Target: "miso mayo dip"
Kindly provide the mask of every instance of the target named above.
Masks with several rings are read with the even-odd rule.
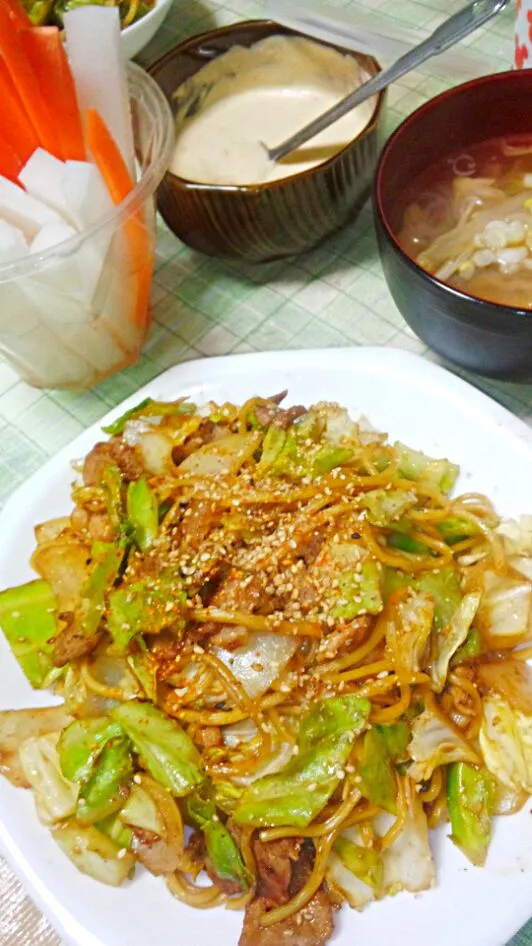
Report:
[[[370,78],[354,57],[343,54],[306,38],[273,35],[249,48],[236,46],[212,61],[179,87],[174,96],[177,105],[176,122],[177,143],[170,169],[176,175],[192,182],[216,185],[241,185],[260,184],[288,177],[327,161],[357,137],[370,122],[377,100],[376,96],[362,104],[278,163],[270,161],[262,143],[272,147],[288,137],[335,104]]]

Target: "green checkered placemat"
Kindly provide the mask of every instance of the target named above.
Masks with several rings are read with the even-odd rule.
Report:
[[[152,297],[154,320],[141,360],[136,364],[85,394],[37,391],[18,379],[12,368],[0,360],[0,507],[15,487],[59,449],[108,410],[165,369],[183,360],[248,351],[365,345],[386,345],[410,350],[433,360],[439,360],[405,325],[388,292],[377,253],[370,208],[366,207],[357,221],[328,240],[320,249],[295,260],[256,265],[228,262],[203,256],[180,244],[163,224],[159,225],[156,271]],[[140,61],[147,64],[187,37],[220,24],[263,16],[259,0],[228,0],[222,4],[207,0],[175,0],[174,8],[152,44],[144,52]],[[58,938],[28,900],[0,858],[0,946],[59,946]],[[329,0],[331,6],[377,12],[389,19],[390,27],[408,25],[430,32],[447,15],[460,8],[465,0]],[[405,77],[389,91],[385,131],[388,135],[411,110],[452,83],[435,75],[416,73]],[[512,67],[514,9],[510,8],[485,30],[469,38],[470,45],[490,61],[493,71]],[[528,422],[532,424],[532,386],[498,383],[463,375]],[[532,922],[513,939],[511,946],[532,946]]]

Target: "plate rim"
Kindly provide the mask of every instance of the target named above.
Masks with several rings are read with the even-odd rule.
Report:
[[[209,376],[205,380],[208,384],[230,383],[230,370],[236,366],[238,376],[242,377],[248,364],[251,379],[256,378],[260,387],[260,366],[267,370],[292,368],[295,376],[299,368],[320,370],[326,359],[339,365],[344,369],[375,360],[379,371],[405,375],[417,373],[444,396],[462,399],[467,396],[468,405],[489,419],[532,454],[532,429],[524,421],[483,391],[443,366],[414,353],[398,348],[374,346],[353,347],[318,348],[239,353],[225,356],[202,357],[173,365],[143,385],[80,432],[70,441],[46,459],[41,467],[11,493],[0,513],[0,531],[12,516],[15,509],[51,465],[69,464],[75,455],[76,445],[93,434],[97,436],[103,426],[110,423],[148,394],[156,397],[158,386],[165,390],[174,385],[178,397],[180,387],[202,383],[201,372],[207,365]],[[78,920],[73,912],[49,890],[10,833],[0,807],[0,852],[27,894],[67,946],[105,946],[101,938]]]
[[[222,365],[228,366],[246,363],[260,365],[276,359],[278,367],[283,367],[285,362],[295,359],[298,364],[315,364],[319,370],[318,358],[326,357],[345,362],[377,358],[386,366],[386,362],[416,369],[458,396],[467,394],[471,404],[480,410],[488,406],[491,417],[532,448],[532,427],[491,396],[455,374],[447,367],[431,361],[415,353],[398,348],[374,346],[360,346],[355,348],[345,347],[317,348],[240,353],[210,357],[203,357],[178,363],[168,368],[140,387],[114,407],[104,413],[99,419],[82,430],[71,440],[57,451],[45,459],[43,465],[25,480],[11,493],[0,511],[0,529],[11,508],[42,475],[43,471],[52,463],[60,463],[66,458],[68,464],[72,458],[72,451],[80,441],[115,420],[158,384],[163,384],[174,377],[200,370],[202,365],[207,364],[215,371]]]

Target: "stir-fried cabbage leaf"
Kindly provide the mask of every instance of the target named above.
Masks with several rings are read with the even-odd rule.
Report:
[[[461,733],[444,715],[431,709],[425,709],[420,715],[416,716],[412,723],[412,737],[408,750],[413,763],[409,768],[409,776],[416,782],[427,781],[437,767],[458,761],[477,763],[480,761],[478,754]]]
[[[151,634],[158,633],[168,627],[172,627],[178,630],[184,626],[184,608],[186,597],[180,576],[171,567],[163,570],[156,576],[150,576],[137,580],[127,581],[110,593],[107,620],[108,629],[117,647],[119,653],[124,653],[133,639],[141,634]]]
[[[407,589],[403,591],[399,590],[388,601],[382,616],[385,628],[386,650],[394,664],[399,677],[407,677],[421,669],[434,618],[434,605],[432,596],[422,592]]]
[[[433,459],[421,452],[412,449],[397,441],[394,446],[399,461],[398,470],[399,475],[408,480],[423,482],[436,487],[446,494],[450,493],[457,480],[460,471],[458,466],[445,459]]]
[[[46,685],[47,679],[53,668],[52,657],[52,640],[57,633],[58,627],[55,612],[57,605],[51,585],[46,580],[35,580],[23,585],[7,589],[0,593],[0,625],[13,653],[27,678],[33,687],[40,688]]]
[[[91,558],[94,563],[90,574],[82,589],[80,601],[75,613],[76,627],[87,637],[94,635],[98,629],[105,611],[106,597],[117,576],[125,553],[122,548],[111,543],[98,542],[93,544]]]
[[[486,571],[483,577],[484,587],[475,623],[482,636],[485,646],[494,650],[510,648],[532,637],[532,583],[524,578],[510,575],[499,575],[494,572]]]
[[[471,625],[476,615],[480,600],[480,595],[475,592],[465,595],[447,626],[433,635],[432,642],[431,665],[431,675],[435,691],[440,693],[444,686],[448,672],[449,664],[453,656],[461,645],[466,641]]]
[[[127,515],[133,539],[141,551],[145,551],[152,546],[157,536],[159,527],[158,502],[155,494],[149,486],[146,477],[142,475],[139,479],[129,483],[127,491]]]
[[[433,885],[435,878],[434,864],[428,836],[428,826],[421,799],[411,778],[404,778],[402,787],[405,807],[405,820],[399,835],[390,846],[383,851],[382,856],[384,871],[382,893],[393,894],[403,890],[415,893],[429,888]]]
[[[187,795],[202,783],[204,777],[200,767],[201,763],[200,755],[193,742],[177,722],[168,718],[152,704],[135,701],[129,701],[114,708],[111,712],[112,718],[118,722],[131,740],[135,749],[153,778],[175,795],[182,796]]]
[[[449,624],[463,597],[459,577],[456,570],[452,567],[443,567],[435,571],[425,571],[418,575],[410,575],[396,569],[386,568],[384,586],[386,599],[399,589],[409,587],[420,593],[431,596],[434,604],[433,626],[435,631],[439,631]]]
[[[378,562],[374,561],[365,550],[355,542],[339,541],[331,541],[324,546],[316,562],[321,578],[330,576],[326,593],[331,616],[345,621],[351,621],[358,615],[363,613],[378,614],[382,608],[382,570]]]
[[[483,701],[483,716],[479,739],[482,755],[489,771],[510,788],[516,790],[521,789],[532,795],[532,716],[511,707],[510,703],[499,695],[493,693],[487,695]]]
[[[375,889],[377,893],[381,890],[383,879],[383,863],[381,855],[372,848],[364,847],[351,840],[348,833],[341,835],[334,841],[333,849],[344,865],[348,869],[365,884]]]
[[[103,820],[120,809],[123,803],[124,795],[128,790],[131,784],[133,776],[133,764],[129,739],[122,737],[113,737],[104,748],[89,779],[81,788],[76,817],[83,824],[94,823]]]
[[[59,733],[49,733],[44,735],[30,738],[23,742],[19,750],[20,763],[28,783],[33,791],[36,808],[40,818],[44,823],[49,824],[62,820],[74,814],[78,803],[79,786],[65,778],[61,770],[57,746]]]
[[[448,806],[452,830],[451,838],[475,866],[484,866],[491,838],[491,822],[495,804],[495,782],[484,769],[474,767],[466,763],[458,762],[449,766],[447,790]]]
[[[333,889],[338,889],[349,906],[360,911],[375,898],[375,892],[371,885],[367,884],[363,881],[345,865],[337,853],[332,849],[327,863],[326,878]]]
[[[101,882],[111,886],[119,886],[132,875],[135,865],[135,861],[133,857],[125,848],[121,847],[108,836],[93,825],[83,827],[75,821],[68,821],[52,829],[52,835],[65,854],[71,859],[79,871]]]
[[[197,407],[192,403],[181,400],[177,400],[173,402],[160,402],[148,397],[134,407],[129,409],[110,424],[102,428],[103,432],[109,435],[116,436],[123,433],[128,421],[140,418],[152,418],[156,419],[177,414],[186,414],[193,413]]]
[[[326,804],[344,774],[343,769],[356,737],[366,724],[370,708],[369,701],[352,696],[340,696],[319,701],[303,718],[299,726],[298,752],[281,772],[255,781],[244,793],[235,810],[234,816],[236,823],[263,826],[290,825],[306,827]]]
[[[367,517],[372,524],[381,527],[385,527],[400,520],[409,509],[417,504],[417,496],[413,490],[393,489],[379,489],[369,491],[363,496],[361,504],[367,511]]]
[[[396,813],[396,796],[397,792],[395,776],[394,761],[404,755],[410,736],[407,724],[400,722],[394,725],[374,726],[364,734],[362,757],[358,767],[358,774],[360,778],[360,789],[365,797],[378,807],[392,813]]]
[[[209,799],[205,799],[196,793],[187,799],[187,812],[192,822],[198,826],[202,832],[205,840],[206,849],[214,871],[220,879],[238,883],[243,891],[247,890],[250,885],[250,879],[235,841],[227,828],[222,822],[217,814],[215,804]]]
[[[119,814],[119,819],[131,834],[130,846],[133,853],[150,872],[157,876],[171,874],[182,864],[184,846],[184,835],[182,819],[176,802],[169,791],[145,773],[137,773],[126,802]]]

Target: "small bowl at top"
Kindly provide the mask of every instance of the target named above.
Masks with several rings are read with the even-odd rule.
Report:
[[[380,255],[388,287],[404,319],[424,342],[451,362],[479,374],[509,380],[532,380],[532,273],[523,271],[525,281],[521,306],[506,304],[504,279],[522,276],[511,259],[524,256],[520,264],[532,270],[532,249],[528,258],[524,246],[532,247],[531,185],[532,174],[524,174],[522,208],[517,208],[519,193],[514,196],[517,213],[504,215],[513,197],[500,177],[507,169],[506,154],[524,155],[532,170],[532,70],[524,70],[496,74],[464,83],[436,97],[412,113],[391,136],[381,154],[375,179],[374,208]],[[431,168],[446,164],[453,169],[454,179],[483,178],[487,190],[473,212],[493,217],[490,226],[496,230],[495,241],[485,240],[485,230],[475,237],[473,260],[486,273],[469,284],[458,277],[458,286],[448,284],[454,276],[442,266],[438,279],[407,254],[402,234],[407,208],[412,206],[413,182],[417,200],[431,203],[437,218],[436,188],[430,183]],[[523,247],[517,247],[518,239],[497,238],[515,216],[522,216]],[[498,187],[506,187],[505,202],[488,206]],[[472,287],[491,284],[492,290],[474,296]],[[478,187],[475,183],[469,198],[478,202]],[[465,196],[470,185],[462,183],[458,187]],[[466,221],[471,221],[470,208],[464,208]],[[471,263],[466,259],[464,272],[469,274]],[[502,149],[498,165],[497,148]],[[475,156],[485,154],[480,163]],[[498,241],[501,248],[492,249]]]
[[[253,87],[253,71],[258,65],[247,51],[260,43],[257,53],[269,68],[274,54],[270,47],[274,37],[295,37],[297,41],[315,44],[314,52],[318,70],[321,66],[320,56],[337,59],[353,72],[353,62],[363,82],[381,69],[374,58],[316,41],[269,21],[250,21],[205,33],[185,42],[164,56],[149,70],[169,100],[176,119],[176,159],[165,176],[158,193],[158,205],[163,218],[176,235],[189,246],[212,255],[263,261],[299,254],[312,248],[358,213],[368,195],[377,160],[379,123],[385,98],[383,92],[368,104],[367,118],[354,136],[339,139],[335,148],[321,146],[312,153],[319,164],[307,160],[294,174],[294,164],[286,177],[233,184],[228,173],[227,142],[223,133],[212,135],[212,158],[225,159],[225,176],[222,183],[198,179],[200,163],[189,160],[180,164],[187,172],[174,173],[180,148],[184,147],[180,137],[186,122],[194,121],[201,110],[212,115],[223,95],[231,96],[232,82],[248,81],[248,89]],[[286,135],[287,127],[274,128],[265,118],[276,111],[271,106],[294,88],[277,78],[266,81],[269,100],[265,102],[263,135],[268,145],[278,144]],[[195,76],[208,63],[211,76],[217,59],[230,51],[240,57],[235,70],[230,69],[213,81]],[[307,102],[302,100],[302,113],[289,134],[308,122]],[[238,150],[233,152],[236,169],[240,158]]]
[[[155,0],[155,4],[150,10],[137,20],[122,30],[122,37],[124,52],[127,59],[131,59],[138,55],[152,40],[167,16],[175,0]]]

